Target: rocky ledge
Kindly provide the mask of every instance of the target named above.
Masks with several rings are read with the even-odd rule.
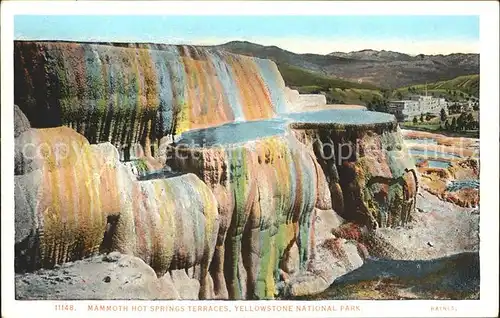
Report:
[[[392,115],[358,110],[339,110],[335,111],[323,111],[290,115],[292,122],[290,127],[296,137],[312,151],[321,169],[318,171],[327,182],[334,210],[346,219],[371,228],[402,226],[411,220],[414,209],[416,192],[418,187],[417,175],[414,162],[409,155],[395,119]]]

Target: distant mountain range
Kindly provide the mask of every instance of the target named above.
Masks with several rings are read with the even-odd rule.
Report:
[[[311,54],[299,54],[284,50],[276,46],[266,46],[244,41],[232,41],[215,47],[235,53],[270,59],[276,62],[281,69],[285,65],[303,69],[320,75],[347,81],[372,85],[382,88],[392,89],[419,84],[442,81],[465,75],[479,74],[479,54],[469,54],[457,53],[446,55],[422,55],[412,56],[407,54],[389,51],[364,50],[346,53],[342,52],[333,52],[327,55]]]
[[[347,53],[343,52],[333,52],[327,55],[334,56],[351,59],[373,61],[397,61],[395,60],[404,61],[411,61],[415,58],[407,54],[397,52],[382,50],[380,51],[368,49],[364,49],[366,50],[355,51]]]

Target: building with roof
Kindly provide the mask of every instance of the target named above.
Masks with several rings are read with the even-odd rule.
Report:
[[[394,114],[399,121],[403,121],[411,119],[416,116],[429,113],[431,114],[440,115],[441,109],[445,109],[446,113],[449,113],[447,108],[448,104],[444,98],[435,98],[431,96],[412,95],[408,99],[404,100],[400,100],[390,101],[388,104],[388,112]]]

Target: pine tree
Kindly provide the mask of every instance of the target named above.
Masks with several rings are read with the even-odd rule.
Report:
[[[442,122],[445,122],[447,120],[447,116],[446,112],[444,108],[442,108],[440,112],[440,118]]]
[[[457,129],[457,122],[456,117],[453,117],[451,124],[450,130],[452,131],[456,131]]]
[[[472,113],[468,113],[466,117],[466,121],[468,122],[472,122],[474,121],[474,117],[473,117]]]
[[[456,121],[456,127],[458,131],[461,131],[463,127],[464,122],[463,117],[463,112],[458,118]]]

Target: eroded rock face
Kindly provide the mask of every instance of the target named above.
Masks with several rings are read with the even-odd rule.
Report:
[[[407,151],[396,123],[390,122],[370,125],[346,126],[335,124],[292,123],[292,130],[299,140],[310,148],[314,153],[328,184],[333,209],[345,218],[370,227],[390,227],[403,225],[410,220],[415,204],[415,198],[417,190],[417,180],[414,164]]]
[[[117,215],[121,210],[120,191],[116,168],[112,157],[105,157],[95,151],[81,135],[66,127],[46,129],[32,129],[20,135],[16,140],[16,169],[19,174],[15,176],[16,263],[16,267],[23,271],[40,267],[50,267],[56,264],[83,258],[96,253],[99,249],[105,229],[108,216]],[[27,144],[33,149],[35,154],[28,156],[18,149],[26,149]],[[65,147],[65,151],[59,150]]]
[[[21,107],[15,109],[15,173],[16,271],[46,268],[90,257],[97,253],[120,252],[128,256],[108,255],[105,261],[134,269],[145,275],[130,291],[148,299],[271,299],[277,296],[296,296],[323,291],[338,276],[361,265],[364,255],[355,239],[332,234],[344,221],[336,212],[348,220],[372,227],[385,227],[403,225],[411,216],[417,187],[413,164],[409,160],[395,123],[383,121],[381,125],[339,125],[319,114],[321,123],[305,123],[291,119],[285,123],[278,116],[290,111],[283,80],[274,62],[189,46],[34,42],[15,42],[16,103]],[[119,282],[113,286],[121,289],[128,281],[125,274],[106,274],[104,283]],[[101,274],[120,269],[92,261],[83,267]],[[184,132],[187,136],[197,128],[196,145],[182,144],[190,139],[174,135]],[[346,154],[340,144],[356,150]],[[228,122],[235,126],[220,130]],[[370,112],[357,112],[362,117]]]
[[[33,273],[16,274],[15,278],[16,294],[16,299],[23,300],[77,300],[100,299],[120,300],[195,299],[190,295],[183,294],[183,299],[173,284],[170,273],[160,277],[140,258],[114,252],[107,255],[99,255],[62,265],[52,269],[42,269]]]
[[[335,279],[361,266],[368,254],[361,250],[362,244],[353,237],[347,237],[340,234],[338,230],[348,225],[334,210],[323,210],[315,208],[313,214],[315,219],[311,223],[311,227],[314,234],[314,254],[308,263],[305,271],[288,271],[285,269],[287,275],[282,283],[280,281],[280,296],[285,299],[301,296],[317,294],[325,290],[333,283]],[[285,264],[289,266],[293,263],[290,258]]]
[[[31,172],[40,169],[44,166],[50,170],[65,167],[70,167],[78,162],[82,162],[88,158],[84,157],[89,153],[90,147],[89,143],[84,137],[68,127],[57,127],[48,129],[29,129],[20,134],[15,140],[14,156],[15,164],[15,175],[19,175]]]
[[[24,132],[30,129],[31,127],[29,121],[25,115],[20,109],[17,105],[14,105],[14,135],[15,139],[17,137]]]
[[[197,177],[193,174],[185,174],[166,178],[147,180],[135,182],[132,186],[132,207],[121,213],[113,236],[111,249],[138,256],[153,268],[160,278],[168,271],[193,269],[194,273],[191,278],[196,279],[199,283],[200,297],[204,298],[210,295],[211,291],[208,279],[208,269],[214,253],[215,244],[219,227],[219,217],[217,211],[217,203],[209,188]]]
[[[276,291],[276,284],[279,280],[281,259],[288,259],[290,253],[298,254],[299,267],[303,270],[310,256],[311,244],[310,217],[314,207],[317,195],[316,188],[317,184],[313,159],[308,151],[291,136],[280,135],[234,144],[228,144],[211,147],[186,148],[179,144],[169,147],[167,153],[167,164],[174,170],[196,173],[211,189],[217,199],[220,218],[220,228],[211,269],[216,298],[245,299],[264,299],[274,298]]]
[[[479,203],[479,158],[479,139],[458,137],[451,137],[432,133],[407,130],[403,130],[403,135],[417,164],[416,164],[421,177],[421,187],[444,200],[455,204],[462,207],[476,207]]]
[[[93,143],[111,142],[115,146],[129,146],[135,143],[143,145],[146,154],[151,154],[157,141],[166,135],[178,134],[191,129],[205,128],[239,120],[254,120],[270,118],[288,108],[288,100],[285,94],[285,84],[275,63],[269,60],[261,59],[193,46],[155,44],[52,42],[36,41],[14,41],[14,68],[15,86],[14,99],[35,128],[45,128],[65,125],[73,128]]]
[[[213,293],[212,281],[208,274],[208,269],[213,256],[219,225],[216,200],[209,188],[193,174],[151,176],[141,181],[121,162],[118,150],[110,143],[91,145],[81,135],[66,127],[35,129],[26,132],[17,139],[16,144],[21,150],[27,142],[37,149],[44,145],[40,156],[25,158],[20,151],[16,159],[16,166],[21,174],[15,175],[15,226],[16,272],[29,271],[39,268],[52,268],[56,265],[83,259],[99,252],[118,251],[139,257],[160,277],[171,271],[180,270],[189,272],[190,297],[210,298]],[[63,145],[68,141],[72,146],[62,155],[52,150]],[[166,276],[166,284],[170,281]],[[192,296],[196,289],[196,297]]]
[[[428,161],[424,160],[418,164],[419,171],[421,175],[421,182],[422,188],[446,201],[451,202],[462,207],[478,207],[480,199],[479,180],[479,171],[478,160],[474,158],[461,159],[457,158],[449,162],[449,166],[445,168],[436,168],[428,167]]]

